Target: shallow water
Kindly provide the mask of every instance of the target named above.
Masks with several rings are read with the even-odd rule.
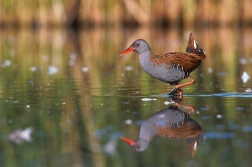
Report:
[[[179,110],[190,114],[190,118],[199,124],[204,135],[192,157],[185,138],[168,138],[155,136],[145,152],[137,152],[118,137],[123,136],[137,141],[141,126],[146,119],[161,110],[177,105],[167,94],[173,88],[149,76],[141,69],[137,55],[133,53],[121,58],[117,56],[137,38],[143,38],[149,41],[154,53],[163,53],[171,51],[184,51],[190,31],[184,31],[183,35],[173,29],[165,31],[149,29],[128,30],[112,29],[106,29],[84,30],[77,33],[60,30],[42,30],[34,32],[28,30],[14,31],[2,31],[0,38],[1,67],[0,96],[0,136],[0,166],[72,166],[76,167],[89,166],[227,166],[247,166],[251,165],[252,147],[252,118],[251,109],[252,105],[251,78],[251,30],[223,29],[193,30],[199,45],[206,51],[207,57],[192,75],[196,80],[195,84],[184,89],[184,95]],[[192,108],[196,109],[193,113]]]

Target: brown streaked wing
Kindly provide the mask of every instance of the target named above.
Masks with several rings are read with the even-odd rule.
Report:
[[[184,68],[186,72],[189,72],[193,70],[199,66],[202,58],[196,54],[194,53],[188,53],[176,52],[172,52],[170,53],[152,56],[151,59],[152,62],[157,65],[165,64],[169,65],[174,64],[178,64]]]
[[[155,129],[158,135],[164,137],[183,138],[193,138],[198,136],[203,133],[203,132],[200,127],[194,126],[190,127],[192,126],[185,125],[183,124],[182,126],[173,128],[174,127],[165,127],[155,126]]]

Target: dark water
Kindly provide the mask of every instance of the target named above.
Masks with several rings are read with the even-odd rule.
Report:
[[[252,94],[249,89],[251,85],[251,67],[252,63],[251,52],[251,30],[222,29],[194,30],[195,35],[199,45],[207,52],[207,57],[192,75],[196,80],[196,84],[184,89],[184,96],[179,106],[167,95],[172,87],[149,76],[141,69],[137,55],[133,53],[119,59],[118,54],[137,38],[143,38],[149,41],[154,53],[163,53],[171,51],[184,51],[190,30],[182,33],[172,30],[162,31],[149,29],[127,30],[114,29],[110,30],[96,29],[98,30],[84,30],[76,34],[62,30],[41,30],[37,32],[32,32],[28,30],[16,31],[1,31],[0,42],[1,63],[0,76],[0,136],[0,166],[71,166],[75,167],[94,166],[197,166],[250,166],[252,154]],[[157,135],[151,141],[148,148],[143,152],[137,152],[118,137],[123,136],[137,141],[141,126],[148,118],[160,111],[171,108],[176,108],[176,112],[190,113],[190,119],[201,128],[200,132],[203,136],[199,142],[193,158],[187,140],[194,137],[167,138]],[[174,134],[180,128],[175,127]],[[183,130],[183,134],[189,132]],[[193,143],[193,148],[197,145]]]

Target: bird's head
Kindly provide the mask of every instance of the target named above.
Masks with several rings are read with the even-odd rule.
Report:
[[[136,142],[133,140],[127,138],[121,137],[120,137],[123,141],[127,143],[131,146],[138,152],[142,152],[146,150],[149,146],[149,142],[147,140],[141,139],[137,140]]]
[[[120,57],[130,52],[137,52],[139,54],[144,53],[151,50],[150,49],[150,48],[148,44],[145,40],[141,39],[139,39],[135,41],[129,48],[122,52],[119,56]]]

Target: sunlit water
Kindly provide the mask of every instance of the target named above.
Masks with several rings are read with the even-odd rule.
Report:
[[[208,53],[207,58],[192,75],[196,80],[196,84],[183,89],[184,93],[179,110],[190,114],[191,119],[198,123],[204,133],[203,139],[199,142],[193,158],[185,138],[167,138],[159,136],[154,137],[149,146],[144,152],[138,152],[120,139],[120,135],[137,141],[141,126],[146,119],[159,111],[176,105],[168,94],[172,87],[145,74],[141,68],[136,54],[131,54],[124,58],[118,58],[119,53],[136,37],[149,38],[156,35],[152,33],[142,34],[140,30],[135,32],[135,36],[130,39],[120,37],[120,31],[105,31],[97,30],[93,32],[82,32],[75,36],[78,40],[72,40],[73,34],[63,31],[41,32],[40,36],[34,37],[31,32],[23,31],[19,35],[14,32],[2,32],[0,48],[1,52],[0,111],[1,135],[0,150],[0,166],[71,166],[75,167],[94,166],[223,166],[250,166],[252,153],[252,124],[251,109],[252,105],[251,80],[251,67],[250,51],[245,43],[240,50],[233,46],[241,39],[234,35],[236,30],[215,30],[199,32],[195,31],[196,37],[200,46]],[[175,31],[168,31],[162,38],[159,31],[156,39],[150,40],[154,52],[182,51],[187,42],[186,34],[182,35]],[[231,40],[226,39],[226,45],[217,42],[227,36],[231,36]],[[173,41],[179,41],[177,45],[164,47]],[[224,34],[223,38],[219,39],[217,34]],[[245,71],[248,76],[243,77]],[[209,35],[217,33],[213,36]]]

